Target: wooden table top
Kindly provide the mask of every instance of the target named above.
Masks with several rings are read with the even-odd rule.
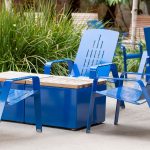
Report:
[[[0,73],[0,82],[2,82],[8,79],[15,78],[17,78],[27,76],[38,76],[40,79],[40,85],[43,86],[59,87],[66,88],[72,88],[76,89],[86,87],[88,87],[92,85],[93,80],[88,78],[89,77],[74,77],[58,76],[51,75],[39,74],[33,73],[21,72],[11,71],[7,71],[9,72],[4,72]],[[19,81],[16,83],[27,84],[32,84],[32,80],[28,79],[28,80]],[[105,82],[105,80],[101,79],[99,80],[99,84],[104,84]]]

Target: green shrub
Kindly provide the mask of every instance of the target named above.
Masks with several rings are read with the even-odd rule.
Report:
[[[78,46],[80,38],[81,32],[80,28],[75,29],[68,13],[65,8],[58,12],[55,5],[51,3],[47,3],[46,5],[40,4],[37,9],[28,10],[21,8],[19,12],[8,12],[4,9],[1,10],[0,15],[0,71],[6,71],[11,70],[22,71],[39,72],[43,72],[43,65],[47,60],[51,60],[65,58],[69,57],[73,59],[76,53]],[[62,71],[60,71],[60,67],[56,66],[58,67],[53,71],[58,71],[59,75]],[[64,69],[62,73],[66,72]]]

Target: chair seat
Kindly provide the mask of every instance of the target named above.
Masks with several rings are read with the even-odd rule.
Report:
[[[142,99],[142,91],[140,91],[140,90],[128,87],[120,87],[118,88],[114,88],[102,91],[96,91],[96,94],[99,94],[107,96],[118,100],[125,101],[130,103],[139,105],[144,103],[147,101],[144,99]]]
[[[20,101],[21,101],[28,97],[33,95],[33,94],[37,92],[38,91],[30,90],[21,90],[11,89],[9,93],[9,95],[7,99],[7,103],[10,105],[12,105],[19,102]]]

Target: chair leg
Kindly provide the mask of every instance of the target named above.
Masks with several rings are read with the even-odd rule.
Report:
[[[114,125],[117,125],[118,123],[119,116],[120,108],[121,101],[117,100],[116,108],[115,115]]]
[[[125,105],[124,101],[120,101],[120,107],[123,109],[125,109]]]
[[[87,119],[87,124],[86,133],[90,133],[91,122],[92,120],[93,112],[95,100],[95,96],[93,95],[92,94],[90,101],[88,114]]]
[[[38,132],[42,132],[42,124],[41,109],[41,99],[40,92],[37,92],[34,96],[34,106],[35,114],[36,128],[37,133]]]

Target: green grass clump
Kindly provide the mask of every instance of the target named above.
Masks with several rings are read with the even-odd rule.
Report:
[[[73,59],[76,53],[80,39],[81,32],[81,28],[75,29],[71,19],[70,18],[70,14],[66,12],[65,8],[59,11],[60,12],[56,11],[56,6],[51,2],[45,4],[39,4],[37,9],[33,8],[28,10],[22,7],[19,12],[8,12],[4,9],[0,10],[0,57],[0,71],[6,71],[11,70],[20,71],[39,72],[43,73],[43,65],[47,60],[51,60],[64,58],[68,58],[68,57]],[[61,67],[57,66],[54,71],[58,71],[58,74],[65,73],[67,70],[61,70]]]

